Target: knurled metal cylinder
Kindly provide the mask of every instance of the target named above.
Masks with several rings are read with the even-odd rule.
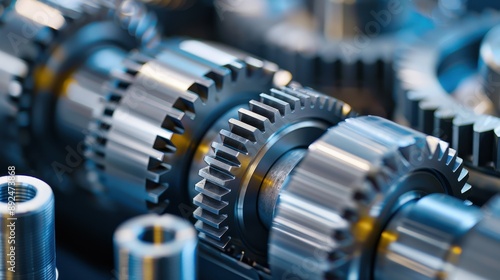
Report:
[[[27,176],[14,176],[0,176],[0,211],[1,215],[0,222],[0,279],[25,280],[55,280],[58,276],[56,266],[55,235],[54,204],[54,199],[52,191],[49,185],[39,179]]]
[[[154,214],[148,214],[131,219],[120,226],[116,231],[114,236],[115,258],[115,263],[118,273],[119,280],[140,280],[144,279],[153,280],[192,280],[196,279],[196,248],[197,242],[195,229],[189,222],[172,215],[165,215],[161,216]]]

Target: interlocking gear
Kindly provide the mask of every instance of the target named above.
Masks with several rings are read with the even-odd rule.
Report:
[[[204,178],[195,187],[199,193],[193,200],[198,207],[193,216],[198,220],[195,226],[200,232],[199,236],[202,240],[231,255],[252,264],[266,265],[268,231],[258,219],[257,200],[268,172],[286,153],[299,149],[304,149],[323,134],[326,129],[352,115],[351,108],[341,102],[311,90],[298,87],[286,87],[279,89],[274,89],[260,95],[260,101],[251,100],[248,108],[238,109],[239,118],[229,120],[229,130],[224,129],[220,130],[220,139],[212,143],[213,153],[205,157],[208,166],[200,170],[200,175]]]
[[[355,274],[360,279],[370,279],[373,258],[380,233],[388,220],[406,202],[433,193],[444,193],[461,198],[465,198],[470,187],[467,183],[468,173],[463,167],[462,161],[446,142],[403,127],[384,119],[376,117],[361,117],[349,119],[332,128],[321,138],[310,146],[307,154],[292,174],[287,185],[282,188],[270,236],[269,261],[274,279],[345,279]]]
[[[465,20],[458,25],[439,30],[430,34],[418,43],[401,52],[402,56],[397,66],[398,82],[400,89],[400,112],[412,127],[425,133],[434,135],[452,144],[454,149],[473,167],[485,173],[498,173],[500,169],[500,156],[498,146],[498,140],[500,132],[500,118],[486,114],[494,114],[494,108],[490,100],[485,93],[481,78],[478,73],[477,64],[481,42],[489,30],[500,23],[500,15],[492,13],[487,13],[480,16],[473,16]]]
[[[196,40],[173,39],[148,52],[132,54],[125,62],[125,71],[115,74],[115,82],[107,98],[104,111],[97,121],[91,125],[90,134],[87,140],[89,147],[87,154],[93,174],[97,174],[111,195],[137,208],[153,210],[157,212],[181,213],[189,203],[190,170],[195,154],[208,130],[217,120],[235,107],[257,97],[259,93],[273,84],[273,78],[278,69],[275,64],[257,59],[248,55],[226,49],[222,49]]]

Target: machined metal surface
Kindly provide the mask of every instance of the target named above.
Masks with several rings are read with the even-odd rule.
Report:
[[[194,185],[189,184],[190,176],[190,166],[196,165],[198,150],[203,158],[203,151],[207,152],[203,138],[209,129],[221,116],[258,95],[261,91],[272,86],[274,74],[279,70],[275,64],[246,55],[240,59],[241,53],[219,48],[203,42],[189,39],[171,39],[150,52],[131,54],[124,64],[126,70],[115,75],[114,87],[109,92],[104,109],[96,122],[92,124],[87,141],[89,148],[87,155],[91,164],[90,172],[98,174],[110,195],[114,196],[132,206],[141,209],[149,209],[159,212],[182,213],[183,207],[190,206],[189,191]]]
[[[332,128],[322,137],[310,146],[307,154],[292,174],[287,185],[282,188],[270,235],[269,262],[274,280],[288,277],[296,279],[349,279],[368,279],[372,273],[371,269],[376,252],[375,248],[384,225],[398,209],[410,201],[432,193],[443,193],[462,198],[466,196],[470,186],[466,183],[468,175],[456,153],[448,144],[436,138],[422,134],[378,117],[360,117],[347,120]]]
[[[496,116],[500,111],[500,38],[500,24],[489,31],[486,35],[481,44],[479,62],[479,71],[482,81],[482,90],[491,100],[495,109]]]
[[[498,137],[500,121],[495,115],[495,107],[484,91],[477,65],[480,53],[480,46],[488,31],[500,23],[500,17],[494,13],[486,13],[481,15],[475,15],[463,20],[460,25],[447,27],[431,33],[420,41],[401,53],[401,59],[397,67],[399,88],[399,112],[412,127],[422,132],[436,136],[452,144],[469,167],[489,176],[497,176],[499,168],[498,143]],[[489,189],[482,180],[473,175],[470,182],[479,189]]]
[[[199,174],[204,179],[195,186],[199,193],[193,200],[198,209],[193,214],[198,221],[195,225],[199,232],[200,239],[223,251],[252,265],[258,264],[265,265],[267,257],[267,244],[268,230],[259,219],[259,215],[268,216],[258,212],[269,208],[259,209],[259,195],[266,195],[267,191],[261,188],[271,187],[264,181],[277,169],[274,164],[285,165],[280,159],[293,150],[304,149],[323,134],[327,128],[353,115],[349,106],[341,102],[309,89],[297,87],[285,87],[278,89],[273,89],[260,95],[260,101],[252,100],[247,108],[238,109],[239,117],[228,119],[229,129],[220,129],[220,139],[216,139],[212,144],[213,152],[204,158],[208,166],[201,169]],[[280,187],[282,183],[274,185]]]
[[[172,215],[165,215],[161,216],[154,214],[149,214],[136,217],[122,224],[116,231],[114,235],[115,257],[115,263],[119,280],[141,280],[145,279],[152,280],[193,280],[197,279],[196,250],[197,243],[196,232],[192,225],[187,221]]]
[[[1,216],[0,223],[1,227],[0,234],[0,278],[18,280],[56,280],[58,276],[56,266],[55,235],[54,198],[50,186],[37,178],[26,176],[13,175],[0,177],[0,210]]]

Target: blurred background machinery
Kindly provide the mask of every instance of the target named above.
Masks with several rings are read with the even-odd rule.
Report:
[[[493,262],[498,245],[498,163],[499,57],[497,4],[484,1],[305,1],[258,0],[172,1],[96,0],[90,1],[22,0],[2,2],[0,29],[0,79],[1,167],[15,166],[17,173],[33,175],[46,181],[54,192],[59,279],[399,279],[491,279],[500,272]],[[19,279],[53,279],[55,249],[45,248],[49,254],[39,254],[48,276]],[[54,231],[30,225],[31,232],[52,240]],[[28,183],[20,183],[14,193],[24,200]],[[42,222],[52,228],[55,219],[44,217]],[[2,184],[0,203],[8,203]],[[52,241],[39,241],[50,248]]]

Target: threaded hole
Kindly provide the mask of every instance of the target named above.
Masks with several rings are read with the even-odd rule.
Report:
[[[171,230],[168,230],[160,226],[151,226],[146,228],[139,234],[138,239],[146,243],[157,244],[163,244],[168,243],[174,240],[175,238],[175,232]]]
[[[35,197],[37,193],[37,189],[33,186],[29,184],[17,183],[13,188],[11,184],[9,189],[9,184],[2,184],[0,187],[0,202],[5,203],[9,203],[9,197],[15,197],[15,201],[13,202],[20,203],[29,201]],[[13,189],[15,195],[12,194]]]

